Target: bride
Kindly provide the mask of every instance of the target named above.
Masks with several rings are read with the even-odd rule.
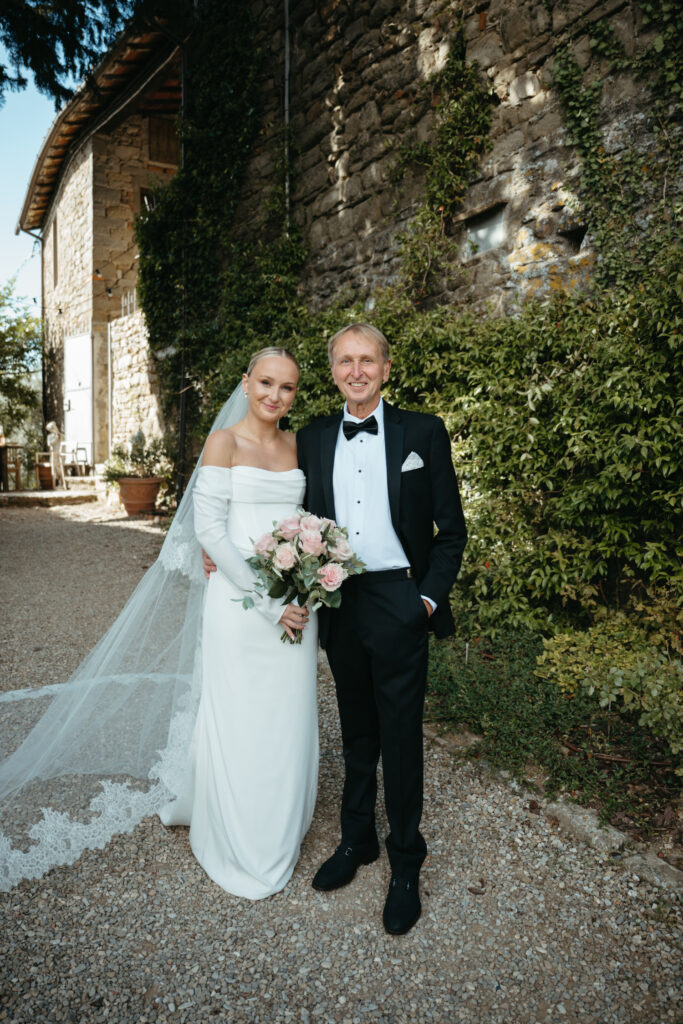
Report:
[[[295,437],[278,429],[278,420],[288,413],[296,393],[300,368],[285,349],[267,348],[254,355],[240,385],[220,412],[156,562],[146,574],[116,622],[65,684],[0,695],[4,761],[0,766],[0,888],[8,889],[24,878],[38,878],[55,865],[74,863],[85,849],[103,848],[115,833],[132,830],[143,817],[157,812],[165,825],[189,825],[191,849],[208,875],[229,893],[256,900],[281,890],[290,878],[313,813],[317,786],[318,748],[316,696],[317,624],[307,610],[254,592],[255,574],[246,561],[255,539],[299,506],[303,498],[306,478],[297,467]],[[206,585],[201,569],[201,546],[219,567]],[[280,644],[282,627],[289,633],[304,627],[302,644]],[[242,607],[246,593],[254,599],[254,609]]]
[[[211,433],[206,443],[194,491],[196,537],[220,571],[211,574],[204,610],[202,645],[202,691],[193,744],[193,774],[178,799],[160,811],[164,824],[190,824],[190,843],[196,857],[210,877],[230,893],[256,899],[280,890],[289,879],[298,858],[299,846],[313,815],[317,784],[318,743],[316,693],[317,635],[314,624],[307,625],[301,644],[280,644],[281,625],[289,632],[308,624],[308,610],[292,603],[283,610],[280,600],[253,594],[254,573],[244,559],[253,553],[253,540],[272,529],[274,523],[294,511],[303,499],[305,478],[297,467],[295,435],[278,430],[277,421],[289,412],[296,392],[299,370],[293,358],[283,350],[264,349],[253,357],[242,383],[249,404],[245,418],[233,427]],[[243,609],[240,599],[251,590],[258,612]]]

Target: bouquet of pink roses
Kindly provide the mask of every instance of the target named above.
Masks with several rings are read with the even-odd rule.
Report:
[[[346,578],[365,571],[365,564],[357,558],[348,541],[346,529],[338,526],[333,520],[318,517],[301,509],[297,512],[275,524],[273,531],[265,534],[254,543],[254,555],[247,560],[258,573],[257,586],[270,597],[283,597],[283,606],[297,601],[300,606],[307,604],[313,612],[321,606],[338,607],[341,602],[340,586]],[[292,641],[285,630],[280,640],[301,643],[302,630],[295,630],[296,640]],[[253,599],[247,596],[242,603],[246,608],[253,607]]]

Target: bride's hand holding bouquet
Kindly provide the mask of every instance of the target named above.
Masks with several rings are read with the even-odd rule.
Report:
[[[270,597],[283,599],[283,606],[295,602],[314,611],[324,605],[333,609],[341,604],[341,585],[347,577],[365,572],[365,564],[357,558],[348,541],[347,532],[332,520],[319,517],[301,510],[274,524],[274,529],[261,537],[255,542],[253,555],[247,560],[258,574],[257,587]],[[282,642],[301,643],[302,629],[293,629],[294,640],[286,628],[281,637]],[[248,596],[242,601],[245,608],[253,607],[254,600]]]

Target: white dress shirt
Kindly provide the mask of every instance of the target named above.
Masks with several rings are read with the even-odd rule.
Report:
[[[333,475],[333,483],[336,521],[347,528],[349,543],[357,555],[366,565],[367,571],[378,571],[397,568],[409,568],[409,561],[392,523],[388,494],[383,401],[382,398],[373,413],[378,425],[377,435],[361,431],[348,440],[343,433],[343,421],[359,423],[366,419],[353,416],[345,405],[336,445]],[[436,605],[432,599],[423,595],[435,610]]]
[[[378,422],[377,435],[361,432],[350,439],[345,438],[342,427],[344,421],[359,423],[363,420],[352,416],[345,405],[336,445],[333,478],[334,497],[337,522],[348,529],[349,544],[370,571],[409,567],[409,562],[392,524],[388,494],[383,411],[383,402],[381,398],[379,404],[372,414]]]

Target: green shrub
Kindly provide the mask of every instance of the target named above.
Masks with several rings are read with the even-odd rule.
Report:
[[[601,819],[633,830],[642,839],[661,824],[660,816],[677,801],[681,783],[672,766],[681,760],[669,754],[666,743],[656,738],[646,723],[638,724],[638,710],[601,708],[596,695],[579,686],[571,697],[561,691],[554,680],[535,675],[536,660],[543,648],[539,638],[522,630],[502,630],[497,637],[454,638],[431,643],[425,719],[461,731],[463,725],[481,738],[461,756],[485,758],[494,767],[510,772],[520,781],[539,786],[548,798],[563,792],[579,802],[599,808]]]
[[[554,682],[563,693],[573,696],[580,689],[598,700],[600,707],[638,713],[638,723],[666,742],[674,755],[683,751],[683,660],[656,642],[656,638],[638,625],[633,616],[618,612],[603,615],[588,630],[562,633],[544,642],[544,650],[538,659],[536,674],[539,678]]]
[[[138,430],[131,438],[129,443],[120,443],[113,446],[111,454],[104,464],[103,478],[107,484],[117,484],[122,477],[161,477],[167,486],[172,478],[172,467],[164,441],[158,437],[147,442],[143,430]]]
[[[442,414],[454,439],[454,456],[464,495],[470,538],[454,600],[461,628],[468,632],[494,631],[504,625],[548,634],[569,624],[589,626],[599,607],[625,607],[634,593],[648,604],[647,588],[667,582],[683,593],[681,554],[683,482],[683,403],[679,394],[683,368],[680,248],[664,249],[648,277],[627,293],[607,290],[592,297],[560,295],[545,303],[527,303],[516,317],[485,318],[449,307],[419,313],[405,296],[389,290],[379,294],[371,318],[391,339],[393,366],[385,397],[406,407]],[[329,375],[326,338],[342,324],[366,315],[361,306],[337,306],[320,312],[306,310],[296,292],[297,246],[291,241],[288,248],[244,247],[240,258],[251,263],[253,288],[246,289],[237,259],[227,273],[220,323],[230,324],[238,343],[206,361],[204,384],[207,421],[236,383],[250,353],[263,344],[282,344],[292,349],[302,365],[301,388],[290,423],[295,428],[338,407],[339,397]],[[275,273],[285,264],[291,273]]]
[[[442,414],[450,430],[471,535],[454,601],[463,631],[492,633],[504,626],[548,635],[567,626],[590,627],[599,608],[626,608],[630,599],[666,582],[683,594],[681,554],[683,487],[682,420],[683,249],[676,238],[681,209],[676,176],[680,131],[658,106],[657,141],[645,193],[636,152],[619,161],[621,205],[603,183],[616,167],[599,148],[599,81],[587,88],[568,50],[559,62],[556,85],[582,165],[581,190],[596,247],[596,283],[590,295],[555,295],[546,302],[529,302],[513,315],[491,317],[456,306],[421,309],[413,285],[420,273],[403,252],[403,268],[395,287],[373,294],[371,314],[359,300],[313,311],[302,301],[298,279],[307,254],[295,227],[283,214],[281,188],[247,240],[236,238],[230,227],[258,123],[256,104],[260,63],[247,3],[226,6],[209,0],[193,34],[191,106],[182,129],[188,154],[185,166],[137,226],[141,251],[140,288],[153,346],[159,357],[171,423],[179,389],[188,390],[188,431],[196,447],[219,407],[233,389],[254,350],[273,343],[290,347],[302,365],[300,392],[289,424],[294,428],[339,406],[326,358],[326,338],[342,324],[366,316],[386,332],[392,344],[394,366],[386,392],[389,401]],[[492,98],[474,66],[465,63],[463,38],[456,36],[445,69],[428,85],[437,104],[434,139],[415,148],[407,137],[397,152],[397,171],[416,160],[426,165],[425,209],[447,239],[446,212],[453,213],[487,143]],[[666,16],[666,43],[680,57],[678,23]],[[426,249],[417,221],[412,232],[417,249]],[[631,223],[645,196],[650,214]],[[445,262],[456,257],[446,245]]]

